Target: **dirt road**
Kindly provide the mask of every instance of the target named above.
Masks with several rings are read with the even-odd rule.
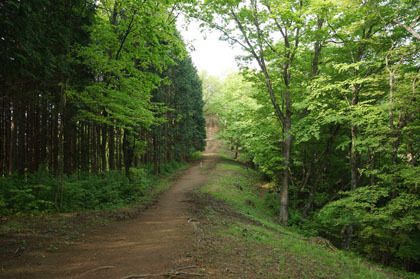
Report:
[[[157,274],[183,267],[193,265],[189,252],[192,244],[193,221],[188,213],[188,204],[186,193],[204,183],[209,178],[202,172],[202,168],[216,163],[218,156],[214,153],[217,147],[214,138],[216,126],[211,125],[208,129],[208,148],[202,159],[197,162],[183,173],[172,187],[162,194],[157,204],[134,219],[126,221],[114,222],[87,236],[86,241],[51,253],[40,250],[25,253],[22,265],[14,266],[0,272],[0,278],[97,278],[108,278],[117,279],[136,274]]]

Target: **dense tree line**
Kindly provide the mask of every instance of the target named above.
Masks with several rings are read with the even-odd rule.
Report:
[[[208,102],[207,110],[218,115],[224,129],[224,136],[241,158],[256,166],[271,180],[273,194],[266,199],[278,213],[281,223],[297,227],[308,234],[319,234],[332,240],[337,246],[354,250],[382,263],[419,271],[420,249],[420,167],[419,163],[420,149],[420,66],[420,22],[418,1],[387,1],[383,0],[361,1],[331,0],[324,1],[262,0],[244,1],[211,1],[193,14],[210,28],[221,31],[221,37],[241,47],[249,54],[241,59],[243,68],[242,77],[233,76],[218,84],[210,79],[204,81],[206,97],[213,88],[220,88]]]
[[[154,173],[159,173],[162,167],[175,160],[187,160],[192,152],[204,149],[205,127],[202,111],[201,83],[175,26],[177,1],[92,0],[28,1],[9,0],[0,2],[1,31],[0,36],[0,179],[17,175],[24,179],[34,174],[40,179],[33,184],[40,184],[43,176],[50,175],[57,177],[54,201],[57,208],[62,208],[63,192],[63,178],[76,174],[95,173],[121,170],[130,176],[130,168],[142,165],[154,165]],[[10,191],[3,185],[0,206],[10,206],[5,200],[12,200]]]

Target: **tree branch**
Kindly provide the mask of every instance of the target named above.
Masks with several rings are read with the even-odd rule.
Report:
[[[251,43],[246,33],[245,29],[239,20],[237,16],[233,10],[231,9],[232,16],[233,16],[242,34],[243,35],[247,45],[249,46],[252,54],[257,61],[263,73],[268,91],[269,91],[270,98],[275,110],[276,114],[280,121],[284,124],[286,119],[281,110],[277,102],[277,99],[274,93],[270,77],[269,77],[264,58],[262,50],[260,50],[261,52],[261,57],[259,57],[255,51],[254,47]]]
[[[416,39],[420,40],[420,34],[415,31],[414,28],[415,25],[420,18],[420,16],[418,16],[413,23],[409,26],[408,26],[401,22],[397,19],[394,19],[394,22],[405,29],[415,37]]]

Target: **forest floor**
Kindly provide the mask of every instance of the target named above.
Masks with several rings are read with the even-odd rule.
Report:
[[[240,279],[279,278],[407,278],[346,256],[331,246],[329,242],[319,238],[307,238],[288,231],[277,224],[273,217],[266,214],[267,210],[264,206],[260,179],[257,173],[234,161],[224,158],[218,154],[220,142],[215,137],[217,130],[213,124],[207,127],[208,143],[204,156],[178,175],[170,188],[161,194],[156,202],[147,208],[125,209],[108,215],[100,212],[87,215],[76,215],[69,219],[51,218],[49,223],[40,227],[49,229],[45,232],[39,229],[0,235],[0,278],[104,278],[117,279],[148,278],[209,278],[213,279],[230,278]]]

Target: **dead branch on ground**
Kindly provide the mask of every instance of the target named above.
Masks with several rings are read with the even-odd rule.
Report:
[[[194,273],[184,272],[180,270],[184,270],[187,269],[198,268],[195,266],[189,266],[185,267],[182,267],[175,270],[172,270],[168,272],[156,274],[144,274],[130,275],[119,279],[127,279],[144,278],[163,277],[167,277],[171,278],[177,276],[196,277],[202,277],[206,276],[204,274]]]
[[[102,267],[98,267],[87,271],[84,273],[92,272],[104,269],[112,269],[116,267],[114,266],[100,266]]]

